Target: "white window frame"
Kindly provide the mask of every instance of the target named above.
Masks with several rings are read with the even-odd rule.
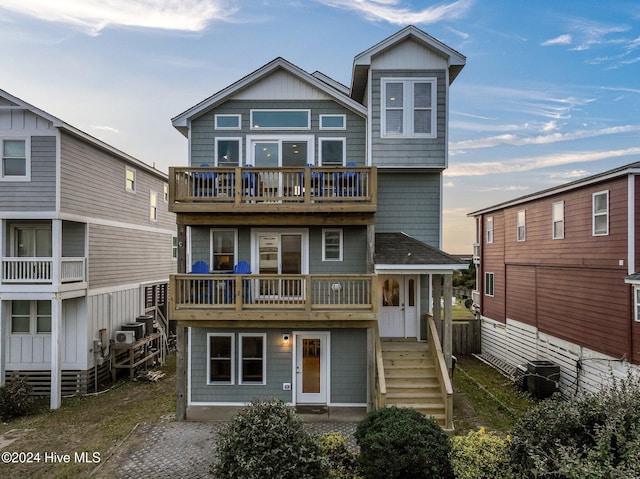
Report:
[[[50,326],[53,320],[52,314],[48,315],[38,315],[38,302],[48,302],[45,300],[13,300],[9,307],[9,331],[11,335],[50,335],[52,330],[46,331],[38,331],[38,317],[50,317]],[[13,332],[13,320],[14,316],[12,308],[13,306],[13,301],[24,301],[29,303],[29,331],[23,332]]]
[[[214,273],[222,271],[223,272],[233,271],[234,265],[238,263],[238,229],[234,228],[210,228],[210,240],[209,242],[210,256],[209,260],[210,270]],[[214,232],[233,232],[234,236],[234,250],[233,252],[234,260],[231,265],[231,270],[218,270],[214,269],[215,265],[214,258]]]
[[[526,210],[522,209],[517,211],[516,218],[516,239],[518,242],[522,242],[526,241]]]
[[[150,221],[155,222],[159,221],[158,220],[158,193],[152,190],[150,190],[150,207],[149,211],[150,217]]]
[[[235,333],[207,333],[207,375],[206,377],[207,385],[235,385],[235,374],[236,370],[235,363]],[[211,337],[230,337],[231,349],[229,361],[230,361],[230,381],[211,381],[211,362],[212,358],[211,354]]]
[[[485,272],[484,289],[484,294],[485,296],[494,297],[495,291],[495,274],[492,272]]]
[[[346,130],[346,114],[320,114],[319,117],[319,130]],[[327,126],[323,126],[323,120],[326,118],[342,118],[342,126],[338,127]]]
[[[214,114],[214,128],[217,130],[240,130],[242,126],[242,114]],[[231,118],[233,117],[237,118],[238,126],[230,127],[219,126],[218,121],[219,118]]]
[[[311,130],[311,109],[276,109],[270,108],[268,109],[254,109],[250,110],[250,129],[255,131],[256,130],[274,130],[272,131],[281,130]],[[254,126],[254,112],[306,112],[307,116],[307,126],[292,126],[276,127]]]
[[[564,205],[564,201],[560,201],[552,203],[552,239],[564,239],[565,232]],[[561,225],[561,231],[556,235],[556,224]]]
[[[410,78],[402,77],[397,78],[391,77],[386,77],[381,79],[381,101],[380,105],[381,115],[381,127],[380,129],[382,138],[437,138],[437,78],[433,77],[408,77]],[[431,83],[431,118],[430,133],[414,133],[414,112],[416,108],[414,106],[414,85],[417,83]],[[403,86],[403,95],[404,103],[401,108],[395,108],[403,111],[403,133],[387,133],[386,128],[386,122],[387,110],[392,108],[386,108],[386,96],[387,84],[400,82]]]
[[[324,142],[332,141],[337,142],[342,142],[342,166],[346,166],[347,160],[346,153],[347,155],[346,142],[346,137],[322,137],[318,139],[318,147],[319,165],[324,166],[322,154],[322,147]],[[334,163],[330,165],[335,166]]]
[[[176,235],[172,236],[172,258],[173,260],[177,260],[178,254],[178,239]]]
[[[315,137],[312,135],[285,135],[281,136],[275,135],[246,135],[246,164],[250,164],[256,166],[254,151],[254,143],[267,143],[271,142],[278,143],[278,167],[282,167],[282,142],[307,142],[307,155],[306,164],[312,165],[315,164],[314,158],[315,156]]]
[[[267,380],[266,376],[267,370],[267,333],[238,333],[238,385],[266,385]],[[245,337],[260,337],[263,339],[262,358],[262,381],[243,381],[243,348],[242,339]],[[257,358],[247,358],[250,359],[259,359]]]
[[[135,193],[136,191],[136,170],[126,165],[125,170],[125,191],[131,193]],[[133,173],[133,179],[129,181],[129,173]],[[131,187],[129,187],[130,182],[131,183]]]
[[[596,192],[592,194],[592,236],[607,236],[609,233],[609,190],[602,191]],[[606,210],[603,212],[596,212],[596,197],[602,195],[606,195]],[[596,218],[601,216],[606,217],[606,228],[605,232],[596,232]]]
[[[234,166],[241,166],[242,162],[242,137],[215,137],[214,156],[214,166],[220,166],[218,161],[219,153],[218,155],[219,149],[218,145],[220,141],[229,141],[229,142],[233,141],[238,143],[238,154],[239,156],[238,161]]]
[[[640,322],[640,286],[634,286],[634,292],[635,316],[635,320],[636,322]]]
[[[322,228],[322,262],[339,262],[343,261],[344,237],[342,228]],[[335,233],[335,232],[339,233],[339,258],[327,258],[326,253],[326,234],[329,233]]]
[[[485,225],[486,231],[486,243],[491,245],[494,241],[494,217],[492,216],[487,216]]]
[[[12,182],[13,181],[22,182],[31,181],[31,154],[30,137],[6,137],[4,138],[0,138],[0,181]],[[25,144],[25,175],[21,176],[16,176],[12,175],[6,176],[4,174],[4,141],[23,141]]]
[[[164,183],[163,186],[163,195],[164,203],[168,203],[169,199],[169,187],[168,183]]]

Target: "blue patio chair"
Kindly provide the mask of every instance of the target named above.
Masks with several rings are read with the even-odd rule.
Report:
[[[190,281],[190,299],[193,304],[210,304],[213,297],[213,282],[209,279],[195,279]],[[204,261],[200,260],[195,262],[192,267],[191,274],[209,274],[209,269],[208,264]]]
[[[225,284],[226,292],[226,303],[233,303],[235,299],[235,279],[231,280],[226,280]],[[251,271],[249,263],[245,261],[240,261],[234,266],[233,273],[235,275],[240,275],[251,274]],[[250,303],[251,301],[250,280],[244,279],[242,285],[244,303]]]
[[[247,196],[253,197],[258,196],[257,185],[257,173],[244,171],[242,174],[242,183],[245,194]],[[246,164],[245,167],[248,168],[253,168],[254,165],[250,164]]]
[[[323,173],[318,171],[313,171],[310,173],[311,185],[310,196],[317,196],[321,197],[323,193]],[[304,195],[303,191],[304,181],[304,172],[299,175],[300,179],[300,194]],[[306,168],[311,168],[315,166],[314,164],[306,164]]]
[[[346,171],[339,173],[335,173],[334,177],[335,185],[335,190],[336,196],[358,197],[361,196],[361,184],[360,173],[356,171]],[[356,167],[355,162],[349,162],[345,165],[348,167]]]
[[[213,172],[196,172],[194,175],[194,197],[216,197],[216,182],[217,174]],[[200,167],[208,167],[211,165],[204,163],[206,164],[200,164]]]

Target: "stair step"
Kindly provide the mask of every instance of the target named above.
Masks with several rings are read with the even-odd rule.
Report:
[[[382,352],[393,351],[428,351],[427,343],[421,343],[414,341],[381,341]]]
[[[386,397],[388,401],[389,398],[396,399],[404,399],[406,400],[413,399],[417,401],[406,401],[409,402],[425,402],[440,401],[442,404],[442,394],[438,391],[426,391],[422,390],[410,391],[390,389],[387,389]]]
[[[387,400],[387,405],[393,405],[397,407],[408,408],[417,410],[422,413],[440,413],[444,414],[444,405],[436,403],[431,404],[429,403],[414,403],[403,401],[392,401]]]
[[[399,350],[391,350],[387,351],[383,351],[383,359],[399,359],[422,358],[432,360],[432,356],[430,352],[426,350],[415,351]]]
[[[418,359],[388,359],[383,356],[383,364],[385,369],[390,368],[433,368],[435,371],[435,365],[432,361],[428,361],[424,359],[416,358]]]
[[[414,368],[385,368],[385,377],[399,378],[403,377],[414,378],[425,378],[429,379],[431,378],[436,379],[435,368],[416,367]]]

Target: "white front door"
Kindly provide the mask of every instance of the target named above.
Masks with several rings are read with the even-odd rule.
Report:
[[[295,361],[296,387],[296,404],[327,404],[329,367],[329,332],[306,332],[295,334],[295,343],[296,357]]]
[[[379,329],[381,337],[402,337],[412,338],[417,337],[418,325],[418,306],[419,290],[418,275],[390,275],[381,277],[380,285],[381,291],[379,309]]]

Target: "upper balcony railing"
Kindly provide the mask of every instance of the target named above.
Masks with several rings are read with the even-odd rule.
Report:
[[[53,259],[45,257],[6,257],[1,258],[2,268],[2,273],[1,282],[16,284],[32,283],[53,284]],[[81,282],[85,281],[85,267],[86,263],[85,258],[65,257],[61,258],[60,273],[60,283]]]
[[[278,204],[277,212],[316,211],[375,212],[377,200],[377,183],[376,168],[350,166],[345,167],[290,167],[274,168],[240,167],[231,168],[225,167],[172,167],[169,172],[170,184],[170,199],[169,210],[176,212],[274,212],[274,204]]]

